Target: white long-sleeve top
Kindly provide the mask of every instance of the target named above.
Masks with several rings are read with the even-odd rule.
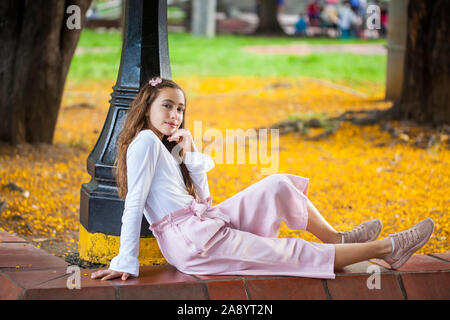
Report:
[[[111,260],[109,269],[121,272],[126,272],[138,277],[139,271],[139,243],[142,218],[143,214],[150,225],[158,221],[169,213],[187,206],[195,199],[188,193],[184,183],[180,167],[176,160],[152,130],[142,130],[132,141],[127,150],[127,182],[128,190],[125,200],[120,239],[119,254]],[[184,161],[199,197],[203,200],[210,196],[206,172],[215,167],[214,161],[209,156],[199,152],[185,152]]]

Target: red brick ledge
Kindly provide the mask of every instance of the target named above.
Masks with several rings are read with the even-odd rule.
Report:
[[[415,255],[399,270],[390,270],[384,262],[376,259],[351,265],[336,273],[336,278],[332,280],[293,277],[267,276],[199,276],[184,274],[169,265],[140,267],[140,277],[122,281],[118,279],[109,281],[93,280],[89,277],[94,270],[80,268],[80,289],[67,289],[67,280],[72,274],[67,272],[68,263],[63,260],[35,247],[23,239],[5,232],[0,232],[0,299],[46,300],[92,300],[96,299],[111,300],[143,299],[168,300],[349,300],[410,300],[421,299],[450,300],[450,252],[424,255]],[[371,266],[379,267],[380,277],[380,288],[368,289],[367,282],[371,275],[367,270]]]

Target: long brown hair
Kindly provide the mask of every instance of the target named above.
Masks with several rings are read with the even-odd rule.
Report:
[[[128,147],[140,131],[147,129],[153,130],[148,116],[152,104],[163,88],[175,88],[181,90],[185,98],[185,105],[187,105],[185,92],[174,81],[162,78],[162,82],[153,86],[146,82],[132,102],[127,114],[122,130],[117,140],[117,155],[115,161],[116,170],[113,170],[117,185],[119,198],[125,199],[128,191],[127,184],[127,171],[126,156]],[[195,187],[184,162],[181,162],[180,167],[185,185],[187,190],[194,198],[198,199],[198,195],[195,189]],[[175,141],[169,142],[167,139],[168,137],[164,135],[161,141],[170,153],[177,144]],[[185,108],[183,114],[183,120],[179,128],[185,128]],[[184,156],[184,150],[181,150],[180,157]]]

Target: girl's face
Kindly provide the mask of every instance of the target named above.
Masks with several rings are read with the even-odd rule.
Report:
[[[157,98],[153,102],[150,108],[149,116],[150,116],[151,129],[157,134],[160,139],[162,139],[163,135],[170,136],[179,128],[183,120],[183,116],[185,108],[185,98],[183,93],[180,89],[164,87],[160,92]]]

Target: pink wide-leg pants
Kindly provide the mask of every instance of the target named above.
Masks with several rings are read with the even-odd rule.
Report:
[[[290,174],[274,174],[263,179],[215,206],[211,206],[211,198],[201,201],[194,200],[190,205],[167,215],[150,227],[166,260],[180,271],[188,274],[211,275],[279,275],[334,279],[334,266],[335,248],[333,244],[309,242],[299,238],[277,238],[282,220],[292,230],[306,230],[308,219],[307,203],[308,179]]]

